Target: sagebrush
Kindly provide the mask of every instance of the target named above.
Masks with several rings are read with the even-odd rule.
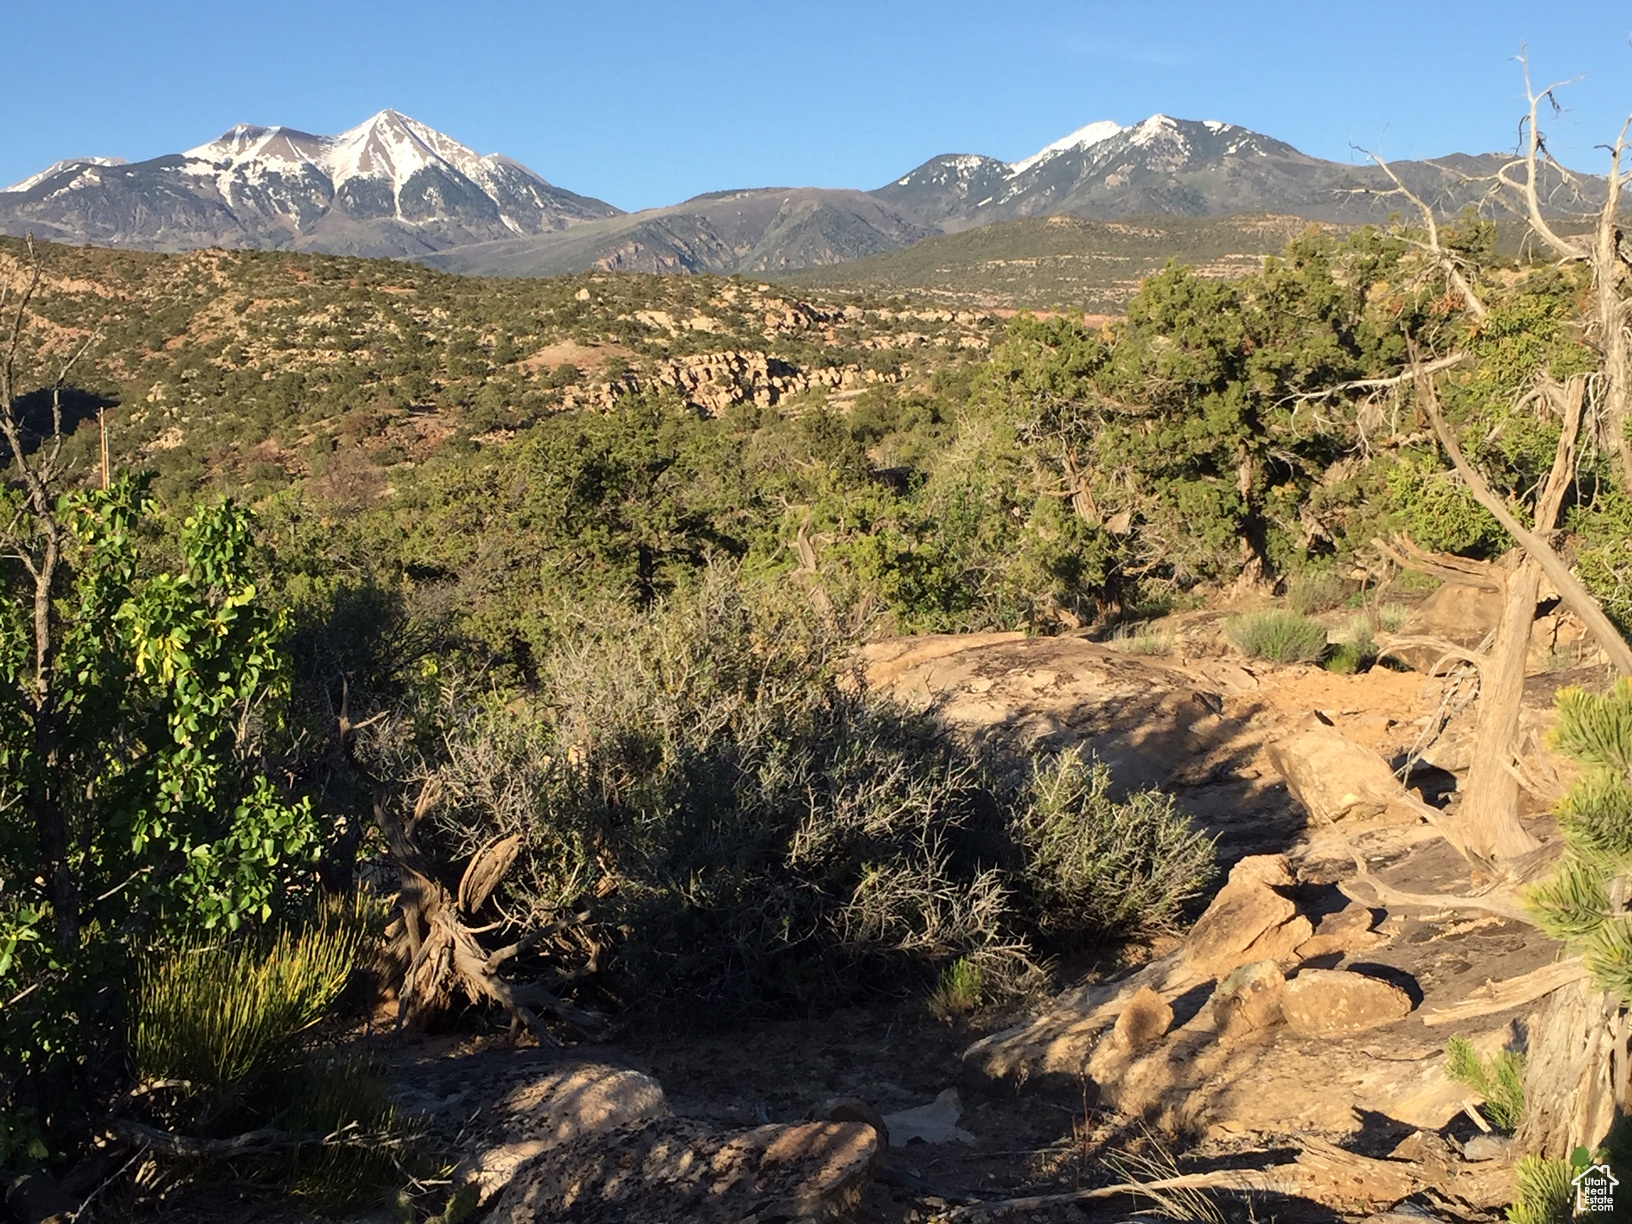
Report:
[[[1318,661],[1327,650],[1327,634],[1325,628],[1316,621],[1296,613],[1277,609],[1231,617],[1225,624],[1225,634],[1236,647],[1251,657],[1282,663],[1306,663]]]

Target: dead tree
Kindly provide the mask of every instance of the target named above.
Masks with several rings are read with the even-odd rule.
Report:
[[[1429,366],[1416,355],[1398,381],[1410,383],[1435,438],[1467,490],[1519,544],[1514,561],[1506,566],[1430,557],[1406,541],[1387,551],[1402,563],[1502,593],[1502,610],[1491,650],[1475,660],[1481,677],[1474,757],[1460,808],[1440,825],[1463,852],[1512,869],[1537,845],[1516,817],[1520,770],[1515,747],[1529,644],[1541,579],[1547,577],[1565,607],[1582,622],[1617,672],[1632,676],[1632,648],[1557,550],[1554,533],[1586,439],[1592,435],[1615,456],[1622,487],[1632,492],[1632,442],[1627,435],[1632,395],[1632,250],[1620,228],[1620,200],[1632,173],[1623,168],[1630,117],[1611,147],[1604,199],[1585,235],[1566,237],[1543,210],[1543,177],[1578,189],[1585,185],[1550,156],[1537,119],[1544,102],[1556,106],[1555,85],[1537,92],[1525,70],[1528,110],[1521,125],[1522,151],[1496,174],[1491,195],[1523,219],[1538,242],[1561,262],[1586,264],[1591,280],[1582,336],[1600,357],[1599,371],[1561,384],[1544,375],[1536,391],[1562,422],[1552,467],[1536,496],[1533,521],[1527,528],[1463,452],[1440,407],[1433,375],[1457,359],[1456,353]],[[1519,1137],[1524,1150],[1559,1159],[1579,1143],[1599,1143],[1617,1112],[1627,1109],[1628,1024],[1618,999],[1575,975],[1550,991],[1531,1028],[1525,1087],[1527,1106]],[[1442,244],[1432,210],[1384,166],[1399,193],[1418,208],[1427,236],[1418,243],[1429,267],[1443,277],[1476,319],[1487,313],[1473,284]],[[1519,905],[1514,916],[1523,915],[1522,898],[1509,886],[1500,890]]]
[[[540,979],[516,982],[501,971],[513,968],[517,958],[586,921],[586,914],[577,914],[527,930],[491,951],[480,940],[504,923],[481,923],[478,918],[524,849],[520,832],[496,838],[479,847],[461,869],[423,851],[415,832],[441,799],[441,785],[433,773],[423,780],[409,816],[397,814],[397,789],[363,763],[357,751],[357,734],[380,720],[380,715],[356,724],[349,717],[349,691],[344,688],[337,726],[341,749],[349,764],[370,787],[374,820],[384,843],[385,855],[397,877],[396,914],[387,929],[385,960],[398,998],[398,1027],[418,1026],[451,1008],[460,996],[475,1004],[496,1006],[509,1017],[512,1036],[526,1029],[543,1045],[558,1042],[539,1017],[541,1012],[580,1034],[596,1034],[603,1026],[601,1018],[563,1000]]]

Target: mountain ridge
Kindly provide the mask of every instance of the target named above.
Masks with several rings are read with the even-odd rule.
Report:
[[[871,192],[848,188],[772,187],[705,192],[679,204],[627,214],[603,201],[561,189],[517,161],[499,154],[480,155],[448,136],[395,110],[383,110],[346,132],[324,137],[289,127],[242,124],[192,149],[132,164],[113,158],[68,158],[0,192],[0,233],[163,251],[204,247],[271,248],[418,259],[452,272],[535,276],[593,269],[766,275],[878,256],[922,240],[1004,221],[1054,216],[1107,220],[1120,217],[1276,214],[1344,224],[1382,220],[1401,204],[1384,170],[1314,158],[1275,138],[1220,120],[1193,121],[1157,114],[1132,125],[1098,119],[1012,163],[979,154],[941,154]],[[1437,159],[1396,163],[1392,169],[1413,191],[1448,216],[1483,199],[1477,178],[1505,160],[1489,154],[1453,154]]]
[[[103,158],[68,159],[0,193],[0,231],[16,234],[28,228],[47,238],[158,250],[222,247],[288,247],[333,253],[408,256],[497,237],[544,232],[584,220],[619,215],[612,205],[558,188],[520,163],[496,153],[483,156],[416,120],[388,108],[343,133],[325,137],[285,126],[236,125],[216,139],[179,153],[132,163]]]

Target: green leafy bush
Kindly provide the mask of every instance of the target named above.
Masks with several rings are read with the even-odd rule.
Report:
[[[1214,847],[1167,794],[1149,789],[1115,800],[1110,769],[1102,762],[1071,750],[1037,761],[1012,818],[1025,853],[1023,876],[1033,899],[1030,916],[1044,932],[1055,935],[1131,934],[1168,927],[1211,877],[1214,865]]]
[[[1327,631],[1317,622],[1295,613],[1277,609],[1231,617],[1225,624],[1225,634],[1235,646],[1249,656],[1282,663],[1313,662],[1320,659],[1327,649]]]

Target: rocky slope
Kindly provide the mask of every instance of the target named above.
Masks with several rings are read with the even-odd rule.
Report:
[[[406,256],[508,236],[535,234],[619,213],[613,206],[554,187],[531,170],[501,155],[482,156],[410,117],[387,109],[340,135],[320,136],[287,128],[238,125],[217,139],[184,152],[130,164],[106,157],[65,160],[0,192],[0,233],[154,250],[181,250],[202,247],[288,247],[344,254]]]
[[[657,273],[767,274],[828,265],[900,249],[939,232],[900,209],[860,191],[776,188],[708,194],[669,208],[649,210],[547,234],[460,247],[426,258],[426,262],[445,270],[470,274],[549,275],[593,269]]]

